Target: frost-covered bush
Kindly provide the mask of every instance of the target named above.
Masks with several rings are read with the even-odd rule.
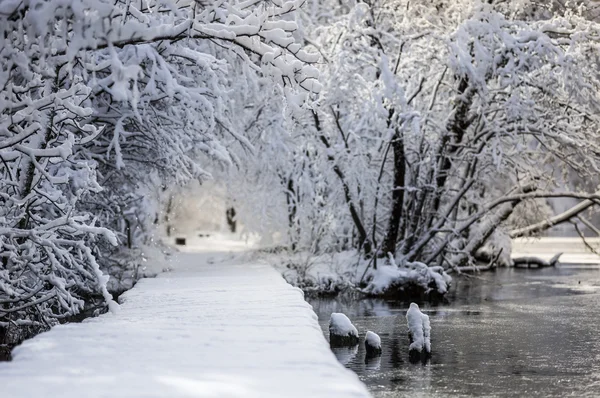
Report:
[[[357,260],[358,256],[356,252],[350,251],[338,253],[317,255],[305,252],[294,253],[287,250],[276,255],[267,255],[266,259],[281,272],[287,282],[310,294],[337,294],[353,288],[357,285],[356,279],[360,277],[361,268]]]
[[[408,263],[398,266],[394,260],[377,259],[377,266],[375,267],[373,258],[364,259],[358,251],[346,251],[338,253],[315,255],[307,253],[283,253],[267,255],[266,259],[281,272],[287,282],[300,288],[310,294],[337,294],[342,292],[349,293],[354,291],[373,296],[389,296],[397,298],[405,298],[414,296],[435,298],[443,296],[448,292],[452,279],[441,266],[427,266],[420,262]]]

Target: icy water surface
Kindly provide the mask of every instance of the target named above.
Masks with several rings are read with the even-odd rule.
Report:
[[[331,312],[342,312],[349,316],[363,337],[368,329],[381,335],[383,352],[379,359],[366,362],[362,339],[357,349],[343,349],[334,351],[339,360],[357,373],[376,397],[461,396],[540,396],[544,397],[581,396],[600,397],[600,267],[585,268],[569,267],[537,270],[502,269],[495,272],[483,273],[476,277],[455,279],[448,297],[449,303],[436,305],[420,303],[421,309],[430,316],[432,327],[432,358],[426,365],[408,363],[408,340],[405,315],[409,303],[377,299],[350,300],[321,298],[309,300],[318,316],[324,332],[328,336],[328,319]]]

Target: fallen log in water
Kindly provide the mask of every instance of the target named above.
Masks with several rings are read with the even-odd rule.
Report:
[[[554,267],[560,264],[559,259],[563,254],[562,252],[557,254],[548,261],[538,257],[532,256],[525,256],[514,258],[512,260],[513,266],[517,268],[535,268]],[[456,267],[447,271],[448,272],[452,272],[452,271],[461,273],[472,272],[479,272],[492,270],[497,268],[493,262],[492,262],[486,265],[473,265]]]
[[[557,254],[548,261],[538,257],[528,256],[513,258],[513,265],[518,268],[530,268],[534,265],[534,268],[553,267],[559,264],[559,259],[563,254],[562,252]]]

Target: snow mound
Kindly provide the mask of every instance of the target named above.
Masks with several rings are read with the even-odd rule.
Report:
[[[391,265],[386,265],[384,260],[377,264],[377,269],[373,269],[373,259],[362,258],[360,253],[352,250],[338,253],[317,255],[306,253],[291,253],[285,252],[264,254],[266,260],[282,273],[287,282],[300,288],[308,294],[320,293],[335,294],[354,289],[366,294],[375,296],[386,295],[394,296],[403,295],[410,297],[433,293],[442,295],[447,293],[452,279],[440,266],[428,266],[422,262],[403,263],[399,268],[394,258],[390,258]]]
[[[436,266],[431,267],[419,262],[415,262],[399,268],[396,264],[381,266],[370,272],[371,280],[363,292],[375,295],[381,295],[396,290],[404,290],[412,286],[423,290],[424,294],[434,291],[440,294],[446,294],[449,288],[452,278],[444,271],[442,267]]]
[[[429,317],[421,312],[418,305],[415,303],[411,303],[406,315],[407,322],[409,331],[409,335],[411,343],[409,347],[409,353],[426,354],[431,354],[431,348],[430,336],[431,330]]]

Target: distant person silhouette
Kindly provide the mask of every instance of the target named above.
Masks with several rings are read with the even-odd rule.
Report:
[[[236,232],[236,213],[235,208],[231,207],[226,210],[226,212],[227,222],[229,226],[231,232],[234,233]]]

